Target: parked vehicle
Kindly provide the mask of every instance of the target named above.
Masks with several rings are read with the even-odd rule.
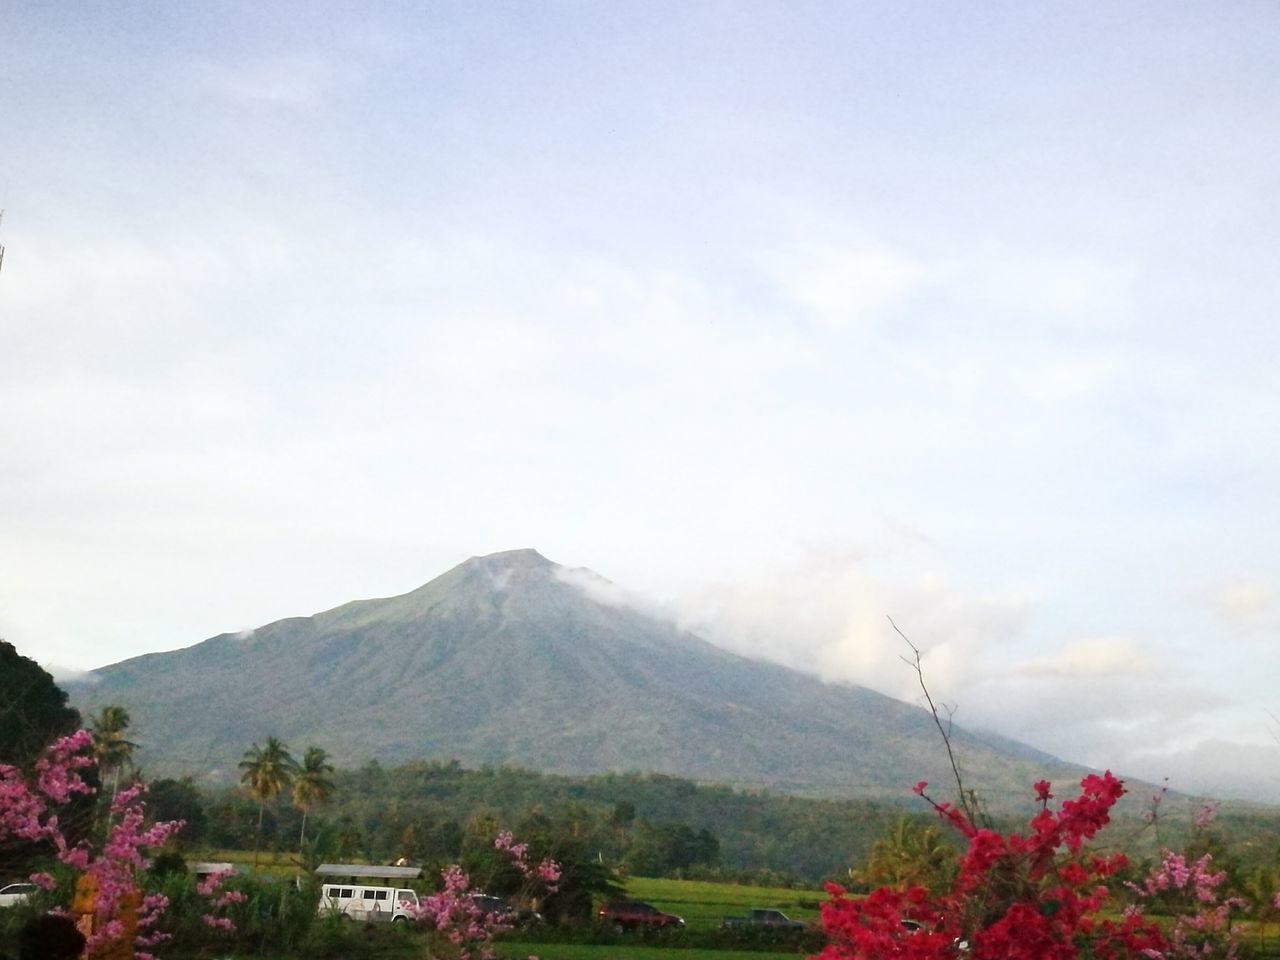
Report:
[[[403,922],[414,918],[419,902],[417,893],[410,889],[360,884],[327,884],[322,885],[322,892],[317,911],[320,915],[339,914],[355,920],[381,922]]]
[[[474,905],[486,916],[493,917],[503,923],[517,927],[525,927],[541,923],[543,919],[541,914],[531,909],[515,907],[502,897],[479,893],[471,893],[470,897]]]
[[[13,883],[0,888],[0,907],[6,907],[15,906],[24,902],[34,895],[38,889],[36,885],[29,883]]]
[[[780,931],[802,931],[808,928],[807,924],[790,918],[781,911],[774,909],[763,909],[753,908],[743,917],[727,917],[722,919],[721,927],[727,929],[756,929]]]
[[[662,912],[648,903],[635,901],[616,901],[603,904],[596,913],[599,921],[612,925],[616,931],[622,932],[640,929],[668,929],[681,928],[686,924],[682,917]]]

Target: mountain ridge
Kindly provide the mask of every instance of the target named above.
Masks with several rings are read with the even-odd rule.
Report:
[[[307,617],[288,617],[241,634],[225,633],[177,651],[144,655],[93,671],[94,682],[72,686],[71,695],[83,710],[118,701],[131,710],[143,765],[152,772],[228,778],[247,745],[273,734],[294,745],[321,744],[340,765],[450,758],[469,765],[506,764],[566,775],[639,770],[814,796],[900,796],[916,780],[950,781],[950,769],[931,716],[919,708],[855,685],[826,683],[814,676],[736,655],[631,604],[623,590],[587,568],[566,568],[527,548],[470,558],[405,595],[352,601]],[[957,728],[953,740],[971,774],[1000,794],[1025,791],[1041,775],[1078,776],[1083,770],[1021,744],[1004,749]]]

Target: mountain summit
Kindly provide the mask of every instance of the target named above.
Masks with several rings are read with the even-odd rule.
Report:
[[[94,680],[71,690],[83,710],[118,702],[130,710],[143,764],[153,773],[229,774],[249,744],[275,734],[298,749],[309,744],[323,745],[339,765],[452,757],[467,765],[498,764],[572,774],[636,770],[807,794],[899,796],[919,778],[946,782],[950,771],[932,718],[922,710],[864,688],[824,683],[811,675],[733,655],[637,606],[622,589],[590,570],[561,567],[530,548],[471,558],[414,591],[395,597],[352,602],[310,617],[284,619],[245,634],[224,634],[179,651],[142,656],[94,671]],[[1004,787],[1022,794],[1033,780],[1051,771],[1072,774],[1079,770],[1022,748],[994,747],[957,730],[954,740],[971,774],[997,795]]]

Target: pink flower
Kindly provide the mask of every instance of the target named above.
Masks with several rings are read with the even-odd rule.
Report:
[[[1210,804],[1205,804],[1197,814],[1194,820],[1194,824],[1197,829],[1205,829],[1212,823],[1216,816],[1218,804],[1214,803]]]
[[[29,877],[30,881],[48,892],[55,889],[56,883],[53,877],[49,874],[45,872],[32,873]]]

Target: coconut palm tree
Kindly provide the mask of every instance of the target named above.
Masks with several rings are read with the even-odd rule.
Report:
[[[111,774],[111,800],[115,799],[122,770],[132,765],[132,757],[137,744],[125,738],[125,732],[130,725],[131,719],[127,709],[122,706],[113,704],[104,706],[99,713],[90,718],[91,733],[93,738],[93,751],[100,775]],[[110,805],[107,807],[107,825],[109,830],[111,821]]]
[[[259,803],[259,813],[255,837],[254,866],[257,867],[262,825],[266,802],[273,799],[292,784],[297,766],[286,745],[272,735],[261,749],[255,742],[238,765],[242,772],[241,782]]]
[[[910,816],[901,816],[892,826],[886,835],[875,841],[866,864],[861,870],[850,870],[851,879],[874,885],[886,885],[900,890],[917,885],[936,890],[946,887],[954,875],[958,855],[956,849],[937,827]]]
[[[327,761],[326,751],[320,747],[311,746],[306,749],[302,764],[294,779],[292,798],[293,806],[303,813],[300,835],[300,853],[305,844],[305,828],[309,811],[327,801],[335,786],[327,776],[335,770]]]

